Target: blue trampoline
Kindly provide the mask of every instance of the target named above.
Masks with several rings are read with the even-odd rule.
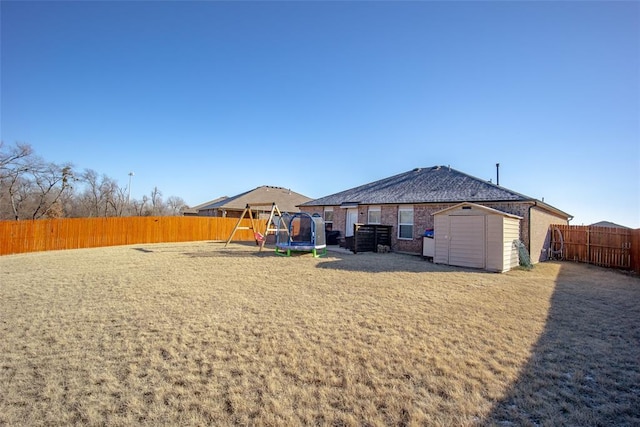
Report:
[[[276,254],[283,256],[290,256],[292,252],[311,252],[315,258],[326,254],[326,245],[324,221],[320,215],[303,212],[299,212],[292,215],[286,213],[281,216],[278,222],[276,237]]]

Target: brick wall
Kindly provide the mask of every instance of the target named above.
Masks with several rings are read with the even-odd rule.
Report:
[[[540,261],[546,261],[548,258],[548,250],[550,243],[550,224],[559,224],[568,225],[568,220],[560,218],[534,206],[530,211],[533,226],[531,227],[530,232],[531,232],[529,249],[532,262],[536,263]]]
[[[534,203],[523,203],[503,202],[501,203],[482,203],[482,205],[504,212],[522,217],[520,225],[520,238],[531,252],[533,262],[545,259],[542,252],[546,241],[549,224],[554,223],[566,224],[567,221],[539,209],[532,209],[536,226],[530,227],[529,209]],[[413,239],[409,240],[403,239],[398,239],[398,212],[399,206],[411,206],[409,205],[381,205],[381,225],[392,225],[392,251],[422,254],[422,239],[425,229],[434,227],[434,221],[433,214],[444,209],[457,205],[459,203],[440,203],[438,204],[414,204],[414,218]],[[333,207],[333,230],[339,230],[344,238],[346,219],[346,209],[338,207]],[[358,206],[358,223],[367,223],[368,211],[368,205]],[[307,207],[303,210],[312,213],[318,213],[322,215],[325,207]],[[533,236],[529,236],[530,230]]]
[[[316,213],[320,215],[324,218],[324,208],[322,207],[310,206],[312,207],[303,207],[301,210],[301,212],[306,212],[312,215]]]

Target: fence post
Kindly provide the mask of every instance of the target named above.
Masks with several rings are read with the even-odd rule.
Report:
[[[591,264],[592,262],[591,256],[590,239],[590,228],[589,226],[586,230],[586,247],[587,257],[586,262]]]
[[[630,267],[635,273],[640,274],[640,229],[631,230],[630,247]]]

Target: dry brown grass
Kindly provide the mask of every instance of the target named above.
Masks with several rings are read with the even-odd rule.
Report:
[[[201,243],[146,245],[0,256],[0,425],[372,425],[429,425],[518,424],[632,425],[639,423],[640,285],[638,278],[583,265],[546,263],[530,271],[514,271],[500,275],[433,265],[416,257],[396,254],[329,254],[328,258],[278,257],[271,251],[258,252],[253,246]]]

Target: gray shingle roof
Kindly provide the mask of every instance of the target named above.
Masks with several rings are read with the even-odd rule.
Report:
[[[230,197],[223,198],[222,200],[200,207],[200,210],[220,209],[243,210],[247,204],[266,203],[276,203],[281,212],[298,212],[299,208],[296,206],[311,200],[310,198],[282,187],[268,186],[261,186],[252,190]]]
[[[613,228],[617,228],[630,229],[630,227],[625,226],[621,225],[608,221],[601,221],[596,223],[590,224],[590,226],[604,227]]]
[[[426,168],[419,168],[403,173],[327,196],[305,203],[300,206],[335,206],[351,202],[362,204],[393,204],[467,202],[510,201],[528,201],[534,199],[502,187],[444,166],[437,166]]]

